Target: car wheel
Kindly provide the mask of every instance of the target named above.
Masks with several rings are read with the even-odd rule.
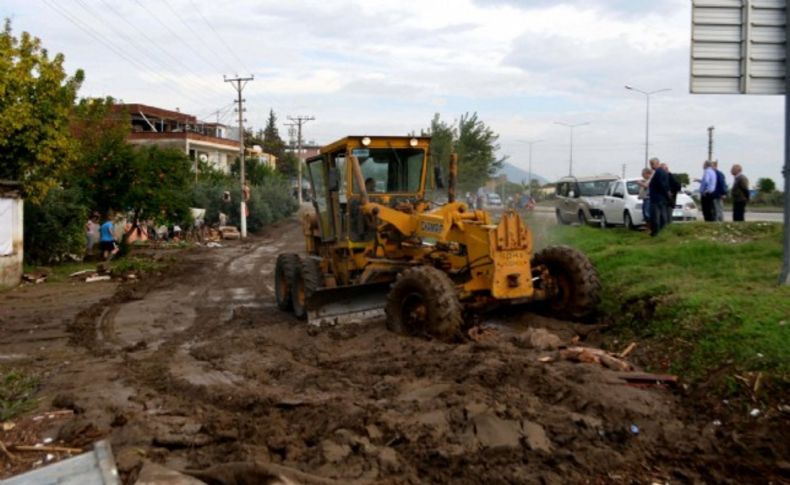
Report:
[[[566,221],[563,217],[560,210],[561,209],[557,209],[555,215],[556,213],[556,219],[558,224],[562,225],[566,225],[567,223]]]
[[[600,226],[602,229],[606,229],[609,225],[606,219],[606,218],[605,214],[602,214],[600,221]]]
[[[624,214],[624,224],[625,228],[630,230],[634,229],[634,225],[631,217],[629,212],[627,210]]]
[[[588,224],[587,218],[583,210],[580,210],[578,214],[578,218],[579,224],[583,226]]]

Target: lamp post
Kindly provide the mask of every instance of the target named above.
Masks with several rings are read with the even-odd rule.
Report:
[[[532,149],[534,144],[546,141],[542,139],[537,140],[529,140],[531,141],[523,140],[517,140],[521,143],[529,144],[529,160],[528,175],[528,194],[531,199],[532,193],[531,189],[532,187],[531,183],[532,181]]]
[[[640,93],[645,96],[646,102],[646,113],[645,136],[645,168],[649,167],[648,166],[649,134],[649,124],[650,102],[650,96],[659,93],[669,91],[672,89],[670,88],[665,88],[653,91],[647,92],[637,88],[629,85],[624,85],[625,89],[633,91]]]
[[[569,128],[570,134],[570,146],[569,169],[569,175],[572,175],[573,163],[573,132],[574,128],[587,125],[591,124],[588,122],[573,124],[569,124],[561,122],[556,122],[554,123]]]

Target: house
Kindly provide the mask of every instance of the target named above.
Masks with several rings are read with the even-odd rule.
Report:
[[[193,115],[140,104],[118,104],[114,109],[127,112],[131,119],[131,131],[128,139],[129,143],[136,145],[156,145],[162,147],[173,147],[183,150],[193,162],[204,161],[224,173],[229,173],[233,161],[237,159],[240,147],[238,130],[219,123],[202,122]]]
[[[21,281],[23,270],[23,200],[21,196],[21,183],[0,180],[0,289],[17,286]]]

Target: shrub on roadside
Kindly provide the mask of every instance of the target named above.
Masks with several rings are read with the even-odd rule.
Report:
[[[69,259],[80,259],[83,255],[86,242],[84,231],[84,225],[87,220],[89,209],[82,203],[82,195],[79,189],[73,188],[66,189],[60,188],[51,189],[39,205],[25,200],[24,213],[24,252],[26,262],[30,264],[46,264],[63,261]]]

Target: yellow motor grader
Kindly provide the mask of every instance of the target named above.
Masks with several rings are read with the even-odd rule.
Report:
[[[320,154],[305,161],[311,184],[314,212],[304,215],[306,257],[295,253],[279,254],[275,270],[275,292],[278,307],[317,325],[358,321],[385,314],[388,328],[399,333],[428,335],[447,340],[463,339],[466,316],[505,304],[534,303],[553,317],[582,319],[594,312],[599,300],[600,284],[596,270],[584,254],[567,246],[549,247],[533,255],[532,233],[515,210],[505,210],[496,224],[488,212],[471,208],[455,197],[459,163],[454,153],[449,164],[447,201],[441,205],[425,199],[427,184],[444,185],[440,166],[429,172],[430,137],[395,137],[349,136],[322,148]]]

